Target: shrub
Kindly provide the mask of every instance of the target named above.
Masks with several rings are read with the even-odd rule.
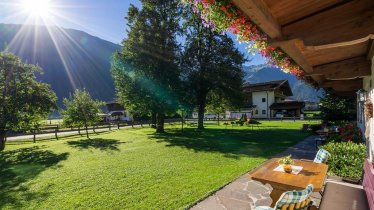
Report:
[[[311,130],[314,132],[320,129],[321,129],[321,124],[313,124],[311,125],[310,126]]]
[[[347,178],[360,179],[362,176],[363,168],[363,164],[366,157],[366,146],[363,144],[358,144],[351,142],[331,142],[321,147],[331,153],[331,156],[328,161],[329,169],[329,174],[343,177]]]
[[[334,141],[335,142],[349,142],[351,141],[355,143],[362,143],[364,142],[364,138],[361,131],[356,125],[355,123],[347,122],[340,122],[335,124],[335,125],[340,127],[339,130],[339,134],[337,134],[333,135],[328,138],[328,142]]]

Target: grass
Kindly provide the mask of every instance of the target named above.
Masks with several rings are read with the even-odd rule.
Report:
[[[209,125],[205,131],[199,132],[192,128],[186,128],[182,134],[180,126],[168,126],[166,134],[156,136],[151,128],[137,129],[127,129],[109,132],[98,135],[92,135],[91,139],[86,139],[82,137],[73,137],[56,140],[46,140],[35,144],[18,142],[9,142],[5,151],[0,153],[0,209],[168,209],[185,208],[231,181],[252,168],[257,166],[270,157],[303,139],[309,134],[299,132],[303,122],[268,122],[262,124],[260,130],[246,127],[229,127]]]

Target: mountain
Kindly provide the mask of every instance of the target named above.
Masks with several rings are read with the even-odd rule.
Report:
[[[245,66],[243,69],[245,73],[245,81],[249,83],[254,83],[265,82],[275,80],[280,80],[287,79],[290,85],[293,92],[293,97],[291,98],[297,100],[314,101],[319,101],[319,96],[321,96],[321,91],[319,91],[299,80],[291,74],[286,73],[277,68],[271,67],[267,65],[258,65],[254,66]]]
[[[44,69],[44,74],[38,75],[38,79],[43,82],[49,83],[59,98],[59,105],[62,106],[62,99],[69,96],[76,88],[85,89],[89,91],[93,98],[99,99],[105,101],[113,100],[115,96],[115,90],[113,80],[110,71],[110,63],[113,52],[117,51],[122,47],[112,43],[93,36],[81,31],[70,29],[66,29],[53,26],[46,27],[44,26],[33,26],[9,24],[0,24],[0,50],[7,48],[8,51],[13,53],[20,57],[25,62],[38,65]]]
[[[37,64],[44,69],[44,73],[38,76],[38,80],[51,84],[52,89],[56,92],[59,99],[58,104],[62,106],[62,99],[71,95],[76,88],[85,89],[89,91],[94,98],[109,102],[115,98],[115,90],[113,80],[110,71],[110,63],[112,54],[117,51],[120,50],[121,46],[98,38],[81,31],[51,26],[47,27],[43,26],[33,26],[9,24],[0,24],[0,50],[6,49],[20,57],[25,62],[33,64]],[[264,82],[273,80],[288,79],[294,94],[294,99],[317,101],[320,93],[302,82],[297,80],[293,75],[284,73],[278,69],[263,65],[256,66],[247,66],[243,68],[246,74],[245,80],[251,83]]]

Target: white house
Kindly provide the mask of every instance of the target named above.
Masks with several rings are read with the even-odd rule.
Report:
[[[279,80],[273,81],[251,84],[244,84],[243,90],[246,96],[246,100],[245,109],[251,108],[253,113],[252,114],[252,118],[268,118],[291,117],[298,117],[302,114],[305,103],[301,101],[297,101],[287,100],[287,97],[293,96],[288,80]]]
[[[107,115],[106,116],[106,121],[132,121],[132,117],[128,111],[126,111],[124,107],[117,102],[113,101],[109,102],[106,103],[106,104],[108,111]]]

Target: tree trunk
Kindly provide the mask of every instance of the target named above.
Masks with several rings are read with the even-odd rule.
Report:
[[[152,112],[151,117],[151,127],[155,129],[156,129],[157,126],[155,125],[157,124],[156,113],[154,112]]]
[[[219,127],[220,123],[220,114],[218,112],[217,116],[218,116],[217,124]]]
[[[156,133],[164,133],[164,117],[165,119],[164,113],[158,113],[157,116],[157,126]]]
[[[3,151],[5,149],[6,137],[6,131],[0,131],[0,151]]]
[[[88,129],[87,123],[85,126],[86,132],[86,137],[89,138]]]
[[[203,100],[200,100],[198,111],[198,127],[196,128],[200,129],[204,129],[204,120],[205,104],[205,99],[201,99]]]

